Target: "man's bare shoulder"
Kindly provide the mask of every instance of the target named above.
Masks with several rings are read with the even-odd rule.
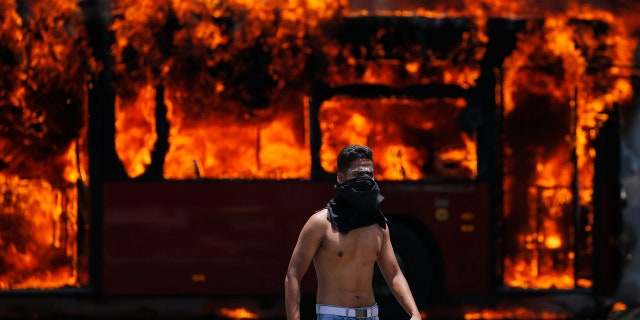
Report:
[[[306,241],[317,242],[322,242],[325,236],[329,221],[326,218],[326,208],[313,214],[309,217],[302,230],[300,235],[301,239],[306,239]]]
[[[327,218],[327,209],[325,208],[316,212],[309,217],[307,224],[311,227],[325,227],[329,222]]]

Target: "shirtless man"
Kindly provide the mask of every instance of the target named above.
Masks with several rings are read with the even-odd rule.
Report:
[[[396,260],[385,219],[378,205],[383,198],[373,177],[373,162],[371,149],[365,146],[352,145],[344,148],[338,157],[338,166],[336,195],[325,208],[312,215],[301,230],[297,243],[293,251],[285,280],[285,306],[288,320],[300,320],[300,286],[302,278],[313,260],[317,275],[318,283],[316,302],[317,320],[341,319],[360,319],[378,320],[378,311],[372,287],[372,278],[376,261],[394,296],[413,320],[421,319],[419,312],[407,282]]]

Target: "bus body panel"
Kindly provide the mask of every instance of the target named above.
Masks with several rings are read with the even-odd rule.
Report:
[[[141,181],[107,182],[103,185],[104,216],[103,223],[103,293],[108,296],[123,295],[282,295],[286,269],[300,230],[310,215],[323,208],[334,193],[332,183],[303,181],[165,181],[145,182]],[[383,212],[394,215],[406,215],[422,223],[432,231],[443,254],[446,276],[446,291],[450,294],[479,294],[488,292],[489,258],[487,189],[485,185],[470,182],[439,184],[420,182],[397,182],[385,181],[380,183],[385,199],[382,204]],[[315,274],[311,265],[303,282],[303,293],[313,295],[315,288]]]
[[[490,269],[491,245],[489,235],[489,201],[488,188],[486,184],[471,182],[439,183],[404,182],[392,184],[386,187],[384,207],[387,212],[392,213],[401,210],[415,218],[419,219],[422,224],[428,228],[433,235],[442,254],[445,275],[445,290],[447,294],[462,295],[485,294],[489,292],[489,278],[492,273]]]

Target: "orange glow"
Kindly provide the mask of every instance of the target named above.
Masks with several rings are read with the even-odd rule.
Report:
[[[308,139],[308,103],[303,93],[307,88],[307,60],[315,43],[310,40],[321,36],[324,23],[335,18],[345,5],[339,1],[252,1],[236,0],[227,2],[115,0],[112,6],[116,18],[111,27],[117,38],[112,48],[115,58],[114,70],[119,80],[116,84],[117,100],[117,152],[130,178],[143,174],[154,161],[163,161],[162,176],[169,179],[189,179],[198,177],[222,179],[248,178],[277,179],[308,179],[310,175],[310,155]],[[168,144],[166,155],[154,159],[153,151],[164,144]],[[158,136],[156,125],[163,125],[168,122],[168,136]],[[167,30],[174,22],[181,27],[169,36]],[[151,119],[158,112],[167,119]],[[166,44],[176,49],[171,51],[162,50]]]
[[[169,139],[170,146],[165,160],[164,177],[174,179],[185,179],[194,178],[194,161],[199,164],[202,177],[217,178],[259,178],[282,179],[310,178],[310,155],[306,132],[304,117],[306,108],[304,101],[299,96],[287,101],[300,105],[299,109],[291,112],[280,111],[277,117],[268,113],[263,116],[257,113],[252,116],[248,114],[241,118],[228,118],[223,115],[217,118],[213,114],[206,120],[189,117],[196,116],[185,113],[175,105],[188,106],[188,100],[175,97],[168,98],[167,103],[169,111],[168,117],[171,124]]]
[[[110,30],[115,38],[111,48],[115,92],[115,150],[129,178],[142,177],[154,163],[161,165],[161,179],[311,179],[310,99],[312,83],[321,82],[331,89],[347,85],[379,85],[396,89],[433,84],[472,89],[476,86],[488,47],[488,18],[529,19],[502,65],[489,72],[501,73],[499,94],[506,133],[504,149],[503,217],[510,247],[505,254],[503,282],[510,287],[533,289],[592,287],[592,279],[576,278],[577,259],[592,257],[594,225],[594,142],[614,105],[630,101],[634,90],[625,72],[633,63],[637,45],[621,16],[572,1],[553,10],[538,5],[539,1],[462,0],[458,8],[368,9],[349,10],[349,0],[113,0]],[[78,229],[85,205],[80,188],[88,188],[87,99],[93,75],[101,69],[90,51],[79,1],[53,0],[0,0],[0,45],[2,52],[0,91],[0,193],[2,199],[0,245],[5,252],[0,258],[0,289],[51,288],[87,285],[88,272],[78,251]],[[468,102],[463,98],[406,98],[400,95],[365,99],[342,94],[318,102],[322,169],[334,173],[337,154],[343,145],[357,143],[372,146],[376,157],[376,177],[388,180],[415,180],[435,178],[474,179],[478,176],[478,138],[453,124]],[[461,18],[451,27],[456,38],[451,48],[438,50],[416,41],[385,48],[384,41],[394,37],[391,28],[373,27],[367,39],[340,39],[335,32],[347,21],[371,21],[384,16],[415,18],[427,24],[441,18]],[[469,319],[499,319],[529,313],[521,308],[497,313],[486,311],[468,314]],[[221,310],[236,318],[257,318],[256,314],[242,308]],[[584,237],[579,243],[572,225],[574,217],[582,218],[576,227]],[[419,29],[424,40],[434,29]],[[534,130],[538,134],[517,140]]]
[[[505,146],[507,168],[504,183],[504,215],[517,243],[504,260],[504,280],[507,286],[525,288],[557,288],[592,287],[592,281],[588,279],[574,279],[575,249],[577,245],[583,257],[590,257],[592,253],[593,208],[592,204],[595,150],[593,144],[599,128],[607,119],[605,112],[611,110],[614,103],[625,103],[631,98],[630,79],[619,77],[615,66],[630,65],[636,44],[625,29],[621,19],[616,20],[611,13],[579,5],[572,5],[564,12],[548,12],[541,28],[521,34],[518,46],[504,62],[503,101],[506,126],[526,112],[537,116],[528,123],[546,123],[539,135],[546,137],[538,140],[532,136],[529,141],[513,141]],[[576,243],[569,228],[578,207],[581,218],[582,238]],[[520,125],[507,134],[517,135],[533,128]],[[598,33],[593,30],[598,23],[606,24],[608,32]],[[565,123],[556,125],[551,117],[536,109],[555,115]],[[607,66],[592,66],[599,58],[608,61]],[[535,170],[525,171],[526,164]]]
[[[558,249],[560,248],[562,244],[562,240],[559,237],[555,236],[549,236],[545,241],[545,246],[549,249]]]
[[[474,320],[475,319],[491,320],[498,319],[555,319],[569,319],[572,317],[567,314],[535,311],[524,308],[516,308],[512,310],[486,310],[469,312],[464,315],[464,319]]]
[[[154,128],[156,124],[154,111],[156,90],[150,85],[140,89],[133,102],[128,102],[123,98],[117,97],[115,102],[116,116],[116,120],[115,124],[116,128],[115,145],[116,150],[127,172],[130,177],[137,177],[144,173],[145,169],[151,162],[151,154],[157,139],[157,135]],[[125,131],[129,134],[120,134]]]
[[[627,310],[627,306],[625,303],[618,301],[619,302],[615,302],[611,309],[614,312]]]
[[[613,105],[630,100],[632,89],[629,79],[621,76],[621,67],[632,65],[636,44],[622,23],[612,13],[577,4],[545,8],[534,1],[462,1],[459,7],[413,8],[409,10],[379,7],[385,4],[365,2],[357,9],[348,1],[248,1],[151,1],[117,0],[113,2],[115,44],[112,48],[115,62],[116,88],[116,149],[129,177],[142,176],[154,162],[160,162],[164,179],[310,179],[310,85],[321,81],[330,89],[354,85],[376,85],[395,88],[438,84],[468,89],[475,87],[488,46],[487,23],[490,18],[529,19],[500,68],[499,99],[505,131],[504,155],[503,210],[507,235],[503,279],[506,286],[524,288],[559,288],[590,287],[590,279],[575,279],[575,262],[592,256],[594,211],[592,205],[595,150],[593,142]],[[345,144],[366,144],[373,148],[376,159],[376,177],[385,180],[416,180],[434,178],[474,179],[478,174],[476,135],[454,126],[458,113],[468,105],[464,99],[415,99],[389,95],[382,98],[351,97],[348,93],[329,97],[317,103],[321,139],[320,164],[325,172],[335,172],[336,155]],[[462,18],[449,27],[456,38],[450,48],[440,50],[400,37],[402,19],[398,19],[398,29],[373,26],[382,16],[412,17],[428,25],[433,19]],[[573,216],[580,216],[581,238],[576,241]],[[425,38],[434,28],[412,25]],[[396,38],[407,40],[395,46],[385,46],[386,40]],[[348,22],[347,28],[369,28],[336,34]],[[153,155],[165,143],[167,152]],[[155,129],[167,125],[163,136]],[[368,36],[350,38],[357,31]]]
[[[593,281],[588,279],[581,279],[583,278],[576,280],[576,284],[578,287],[585,288],[591,288],[593,285]]]
[[[76,264],[77,260],[76,240],[77,228],[74,223],[77,219],[76,190],[71,186],[65,190],[54,188],[45,180],[20,179],[16,176],[5,176],[0,174],[0,191],[4,197],[4,201],[2,221],[5,228],[21,231],[22,235],[10,234],[2,234],[7,250],[2,258],[3,264],[7,267],[0,276],[0,289],[53,288],[78,285]]]
[[[355,99],[343,97],[336,97],[324,102],[321,107],[319,117],[323,141],[320,154],[323,168],[328,172],[336,172],[336,157],[342,146],[350,144],[370,145],[374,152],[377,178],[387,180],[414,180],[433,177],[473,177],[476,173],[475,141],[454,126],[456,115],[463,106],[458,99],[439,99],[417,100],[392,98],[376,99]],[[408,140],[408,132],[425,137],[422,141]]]
[[[421,84],[444,84],[457,85],[463,88],[473,87],[480,73],[480,62],[486,51],[485,47],[487,39],[485,33],[484,17],[471,15],[469,24],[469,28],[461,31],[458,47],[450,52],[437,52],[432,49],[423,48],[420,43],[408,44],[404,47],[386,48],[380,43],[380,39],[393,36],[390,31],[381,28],[373,34],[370,40],[354,44],[349,43],[343,44],[335,39],[328,39],[328,43],[322,48],[323,53],[330,62],[326,73],[325,82],[332,87],[354,84],[374,84],[398,87]],[[349,11],[344,15],[356,21],[360,19],[370,22],[371,17],[395,16],[433,18],[444,18],[442,14],[422,9],[410,12],[377,10],[371,13],[366,10]],[[462,13],[461,17],[470,17]],[[335,62],[344,59],[343,63]],[[371,60],[370,56],[378,58]]]
[[[0,247],[4,251],[0,258],[0,289],[50,289],[87,284],[88,270],[83,263],[87,257],[80,257],[78,251],[78,225],[80,212],[83,199],[79,199],[79,188],[86,188],[89,184],[86,134],[88,81],[101,68],[91,56],[80,8],[75,1],[29,1],[22,10],[22,17],[14,1],[0,1],[0,43],[4,57],[1,67],[0,98],[0,196],[3,200],[0,212]]]
[[[248,310],[244,308],[236,308],[232,309],[228,308],[222,308],[219,312],[221,316],[226,318],[233,319],[241,320],[244,319],[259,319],[259,318],[258,314],[251,312]]]
[[[520,258],[522,260],[513,261],[506,257],[504,264],[505,269],[510,271],[507,278],[505,275],[505,281],[508,281],[508,285],[515,288],[532,289],[570,289],[574,288],[574,279],[572,275],[565,270],[555,271],[550,271],[547,269],[544,273],[537,267],[542,264],[548,267],[554,267],[548,263],[551,262],[545,257],[534,256],[526,259]]]

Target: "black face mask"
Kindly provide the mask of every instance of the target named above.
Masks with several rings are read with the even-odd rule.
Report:
[[[347,233],[354,229],[367,226],[378,223],[382,228],[386,228],[386,219],[379,208],[379,204],[385,198],[380,194],[378,185],[372,177],[368,176],[362,176],[347,181],[342,184],[335,185],[336,196],[331,200],[327,206],[328,212],[328,220],[333,224],[331,225],[341,233]]]

